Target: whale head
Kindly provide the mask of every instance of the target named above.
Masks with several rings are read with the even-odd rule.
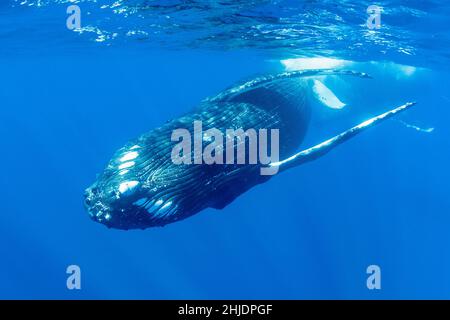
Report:
[[[145,154],[145,149],[133,142],[120,149],[113,157],[104,171],[99,175],[94,183],[84,191],[84,205],[91,219],[110,228],[123,229],[143,229],[153,226],[162,226],[174,220],[178,209],[175,203],[177,199],[171,190],[181,183],[175,179],[177,167],[163,168],[163,157],[152,157],[153,153]],[[171,182],[167,177],[172,177]]]

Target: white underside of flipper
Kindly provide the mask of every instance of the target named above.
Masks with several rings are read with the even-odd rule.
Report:
[[[284,160],[269,164],[273,167],[276,166],[283,171],[302,164],[316,159],[326,154],[337,146],[369,128],[386,120],[398,114],[407,110],[416,104],[415,102],[408,102],[408,103],[369,119],[337,135],[325,141],[298,153]]]
[[[339,98],[324,84],[320,81],[315,79],[314,81],[313,79],[313,85],[312,89],[313,91],[314,97],[324,105],[329,108],[334,109],[340,109],[345,108],[346,104],[339,100]]]

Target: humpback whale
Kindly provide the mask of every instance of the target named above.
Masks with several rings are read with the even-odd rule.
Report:
[[[272,167],[282,172],[322,156],[334,148],[363,131],[410,108],[416,102],[409,102],[367,120],[319,144],[299,151],[299,147],[304,139],[310,123],[311,115],[311,106],[310,99],[320,91],[329,97],[322,98],[322,102],[341,109],[344,105],[339,99],[333,97],[331,91],[315,80],[311,81],[314,77],[329,76],[352,76],[368,78],[368,74],[342,70],[303,70],[259,77],[232,87],[201,102],[197,108],[129,142],[117,151],[104,170],[92,185],[85,190],[84,205],[92,219],[111,228],[124,229],[144,229],[149,227],[162,226],[187,218],[207,208],[221,209],[225,207],[240,195],[256,185],[266,182],[274,176],[260,174],[261,167]],[[171,138],[174,129],[181,128],[193,132],[192,125],[194,121],[201,121],[205,129],[217,128],[222,129],[234,128],[277,129],[280,137],[278,161],[265,164],[258,163],[248,164],[174,164],[171,155],[174,144]],[[233,143],[235,150],[241,143],[246,143],[246,139]]]

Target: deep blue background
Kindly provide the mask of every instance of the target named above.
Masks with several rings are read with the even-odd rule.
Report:
[[[261,51],[144,51],[101,48],[95,51],[47,55],[5,55],[0,57],[0,298],[145,298],[170,299],[247,298],[450,298],[450,197],[450,146],[448,74],[434,69],[399,78],[389,65],[384,68],[370,64],[360,67],[375,74],[376,79],[360,86],[368,91],[354,90],[353,106],[361,106],[348,122],[355,124],[376,113],[371,107],[385,110],[410,100],[417,100],[420,104],[402,119],[434,127],[433,133],[421,133],[405,127],[395,121],[389,121],[353,139],[323,158],[275,177],[268,182],[249,191],[223,210],[207,210],[186,220],[161,228],[125,232],[106,228],[90,220],[82,205],[82,195],[116,150],[129,140],[191,109],[202,99],[256,73],[282,70],[277,60]],[[366,287],[366,267],[373,263],[382,268],[382,291],[369,291]],[[82,291],[69,291],[66,287],[66,266],[78,264],[82,271]],[[348,124],[342,119],[325,131],[309,137],[314,142],[337,132]],[[353,95],[350,87],[340,89],[345,97]]]

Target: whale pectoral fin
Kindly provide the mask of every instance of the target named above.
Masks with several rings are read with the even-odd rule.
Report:
[[[226,194],[228,195],[224,195],[218,200],[216,200],[212,205],[211,203],[211,208],[218,209],[216,210],[221,210],[227,206],[236,199],[237,196],[235,195],[230,195]]]
[[[251,189],[254,185],[264,183],[272,177],[269,175],[265,175],[255,174],[256,172],[260,173],[260,168],[259,164],[254,166],[243,166],[234,177],[227,176],[222,178],[221,184],[215,191],[216,196],[212,198],[210,204],[209,202],[209,207],[220,210],[226,207],[242,194]],[[240,171],[242,170],[246,172]]]
[[[314,94],[314,97],[320,102],[327,107],[333,109],[341,109],[347,105],[341,101],[340,100],[324,83],[319,80],[315,79],[313,81],[313,85],[312,89]]]
[[[415,102],[408,102],[408,103],[365,121],[360,124],[317,145],[302,151],[284,160],[275,163],[271,163],[270,166],[279,166],[279,170],[285,170],[316,159],[326,154],[334,148],[365,130],[383,121],[392,117],[397,114],[406,110],[416,104]]]

